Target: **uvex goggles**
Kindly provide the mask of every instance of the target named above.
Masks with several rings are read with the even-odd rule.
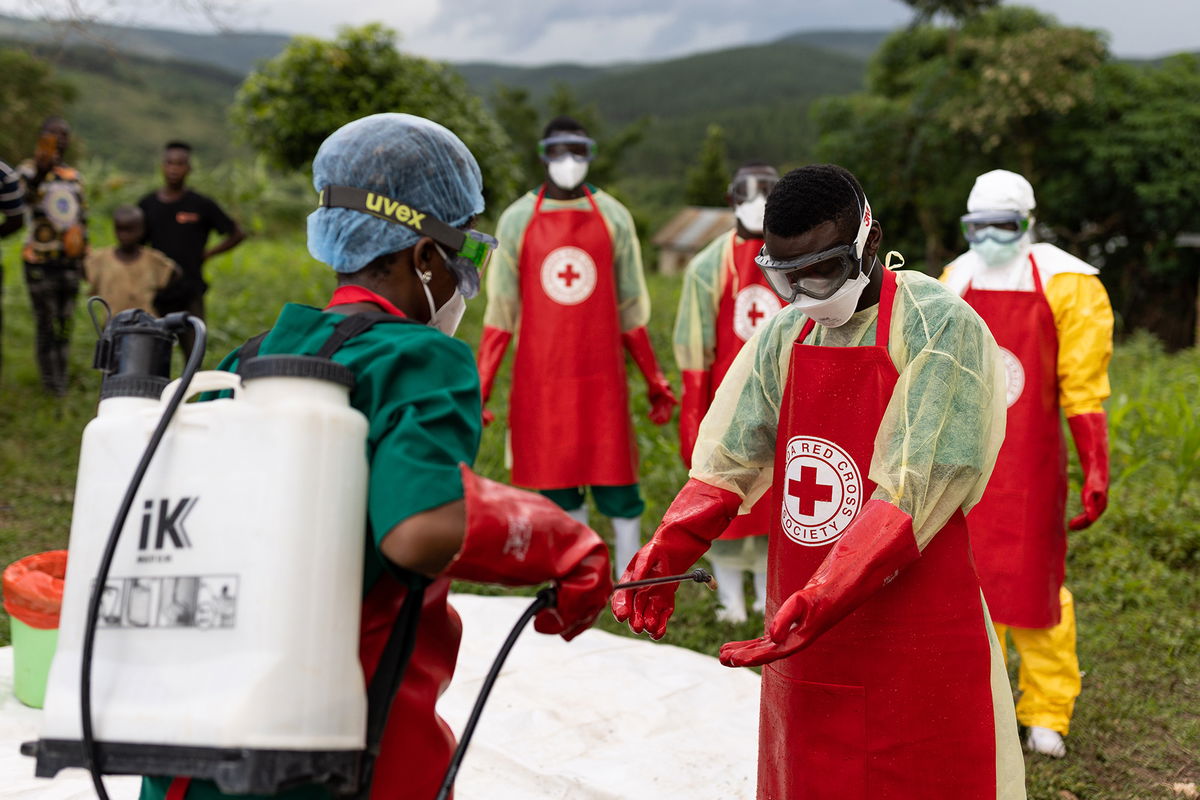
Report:
[[[552,161],[565,155],[572,155],[590,162],[595,156],[595,140],[579,134],[569,133],[557,133],[538,141],[538,152],[540,159],[544,162]]]
[[[1030,217],[1016,211],[981,211],[967,214],[961,217],[961,225],[964,236],[969,243],[976,244],[988,238],[1002,244],[1016,242],[1030,228]]]
[[[761,193],[765,198],[779,181],[778,176],[771,175],[751,174],[747,173],[735,177],[728,187],[728,192],[734,205],[739,205],[752,199]]]
[[[801,294],[817,300],[827,299],[837,292],[854,273],[861,272],[863,251],[871,225],[871,209],[865,198],[859,207],[861,212],[860,225],[852,243],[805,255],[789,260],[776,260],[769,254],[765,243],[755,260],[772,289],[786,302],[793,303]]]
[[[318,206],[348,209],[365,213],[384,220],[402,225],[419,234],[428,236],[439,245],[449,249],[454,254],[447,259],[447,266],[456,278],[459,291],[468,300],[478,294],[480,278],[498,242],[494,237],[473,229],[458,229],[427,213],[385,195],[349,186],[329,185],[320,190]]]

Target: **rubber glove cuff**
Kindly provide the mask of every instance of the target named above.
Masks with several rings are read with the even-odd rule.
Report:
[[[907,566],[919,558],[920,552],[912,529],[912,518],[899,508],[883,500],[873,499],[866,503],[803,588],[792,594],[779,608],[769,622],[766,636],[756,640],[728,643],[721,648],[720,659],[726,666],[757,666],[789,656],[808,646],[889,583]]]
[[[465,464],[460,464],[467,518],[465,536],[460,550],[443,574],[456,579],[515,586],[552,582],[557,590],[556,606],[541,611],[535,618],[535,629],[543,633],[559,633],[568,641],[591,625],[605,606],[612,589],[611,569],[607,546],[596,533],[561,510],[555,503],[540,495],[476,476]]]
[[[671,505],[650,542],[639,550],[621,578],[623,582],[685,573],[708,550],[710,543],[722,534],[736,514],[743,500],[735,493],[692,479],[685,484]],[[656,640],[665,634],[667,622],[674,609],[674,597],[677,583],[616,591],[610,604],[617,621],[629,621],[631,629],[638,633],[647,632]]]
[[[1107,507],[1109,479],[1109,453],[1106,414],[1102,411],[1069,417],[1067,421],[1078,452],[1083,473],[1083,485],[1081,495],[1083,512],[1069,522],[1070,530],[1081,530],[1091,525],[1101,516]]]
[[[493,388],[495,378],[508,346],[512,338],[512,333],[495,327],[485,326],[483,330],[478,352],[478,368],[480,376],[480,384],[482,404],[486,406]],[[494,415],[485,409],[483,413],[484,425],[490,424],[494,419]]]
[[[646,327],[642,326],[621,334],[623,343],[641,372],[647,384],[649,400],[651,404],[651,410],[648,416],[654,424],[664,425],[670,420],[672,409],[678,402],[670,386],[660,368],[653,350]]]
[[[692,456],[697,439],[700,423],[708,409],[710,401],[711,372],[707,370],[683,370],[682,375],[682,400],[679,424],[680,432],[680,454],[686,468],[691,469]]]

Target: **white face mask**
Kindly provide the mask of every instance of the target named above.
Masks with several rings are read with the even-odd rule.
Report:
[[[1005,266],[1022,256],[1031,245],[1031,234],[1027,232],[1014,242],[1002,243],[990,237],[982,239],[981,241],[970,244],[970,249],[979,256],[986,266],[994,268]]]
[[[568,191],[573,190],[581,184],[588,173],[589,163],[585,158],[568,154],[547,163],[550,180],[561,189]]]
[[[847,322],[853,314],[862,293],[870,282],[870,271],[860,274],[852,279],[848,279],[834,294],[822,301],[801,294],[792,302],[793,306],[822,326],[830,328],[839,327]]]
[[[747,232],[757,236],[762,234],[765,214],[766,197],[760,192],[753,199],[735,206],[735,216]]]
[[[434,298],[426,280],[421,277],[422,273],[417,271],[418,275],[427,298],[430,314],[430,319],[426,324],[450,336],[454,335],[466,311],[466,300],[456,287],[451,297],[439,308],[435,306]]]

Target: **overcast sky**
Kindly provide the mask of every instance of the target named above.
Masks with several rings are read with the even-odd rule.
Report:
[[[403,48],[422,55],[455,62],[485,60],[534,65],[562,61],[589,63],[655,59],[773,39],[800,30],[893,28],[905,24],[912,14],[900,0],[652,0],[357,0],[351,4],[323,0],[0,0],[0,11],[21,16],[54,16],[70,4],[103,21],[198,31],[213,31],[213,19],[232,29],[331,35],[338,25],[381,21],[401,32]],[[1025,0],[1025,4],[1056,15],[1060,22],[1108,31],[1112,51],[1120,56],[1147,57],[1200,48],[1200,4],[1194,0],[1140,0],[1135,4],[1113,0]]]

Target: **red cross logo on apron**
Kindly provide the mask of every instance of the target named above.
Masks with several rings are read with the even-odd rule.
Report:
[[[554,249],[546,255],[541,268],[541,281],[544,292],[553,301],[562,305],[577,305],[588,299],[596,287],[597,279],[596,266],[590,255],[579,247],[565,246]]]
[[[807,546],[820,546],[838,538],[864,503],[861,477],[857,465],[842,447],[831,441],[817,437],[797,436],[789,440],[786,449],[786,480],[780,517],[784,533],[795,543]]]

